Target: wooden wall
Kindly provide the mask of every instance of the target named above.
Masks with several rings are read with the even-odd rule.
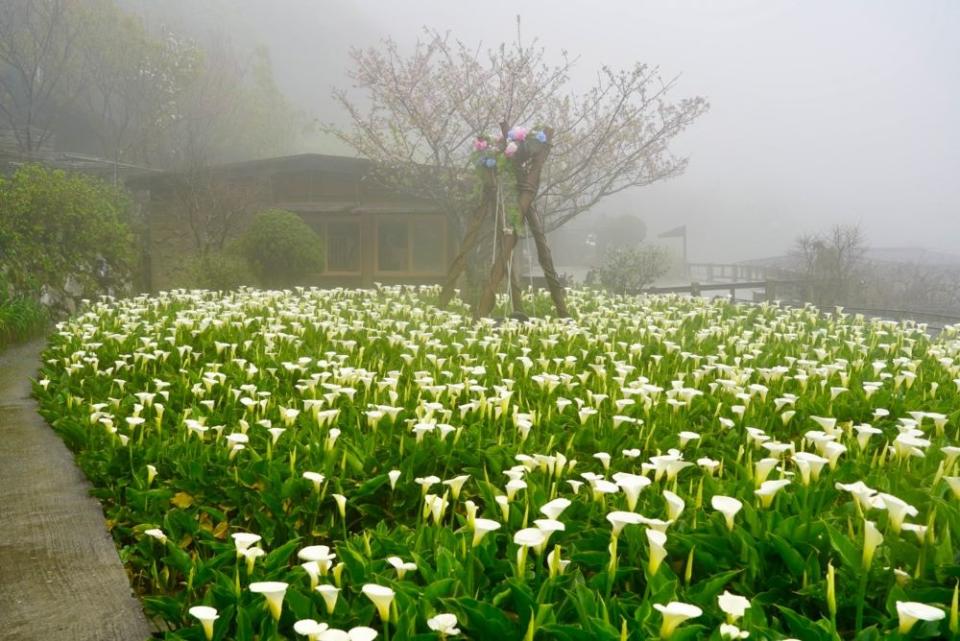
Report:
[[[310,280],[310,284],[329,286],[371,286],[374,282],[424,284],[440,282],[454,248],[453,225],[423,202],[389,192],[374,184],[362,182],[362,176],[355,172],[328,172],[287,167],[285,171],[271,173],[267,170],[252,175],[232,176],[228,180],[258,185],[262,199],[250,212],[272,207],[295,211],[328,242],[327,269]],[[177,205],[182,199],[175,181],[158,181],[146,190],[150,200],[144,204],[148,212],[148,251],[150,286],[154,291],[184,284],[186,265],[196,252],[196,242]],[[249,222],[249,217],[241,217],[231,234],[238,235]]]

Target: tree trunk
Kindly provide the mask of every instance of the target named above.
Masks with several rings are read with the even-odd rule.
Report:
[[[489,315],[495,305],[496,291],[506,274],[508,261],[512,260],[513,250],[516,245],[518,236],[515,232],[505,233],[498,231],[499,250],[491,270],[489,279],[480,296],[474,315],[478,319]]]
[[[457,254],[450,265],[439,297],[438,304],[443,309],[449,304],[453,297],[457,282],[467,266],[470,253],[476,248],[483,226],[488,220],[488,216],[496,206],[492,181],[485,179],[481,201],[471,219],[466,233],[461,243]]]
[[[513,312],[518,313],[525,314],[523,304],[523,287],[520,278],[516,258],[518,254],[514,253],[511,259],[511,268],[510,272],[511,284],[511,300]]]
[[[531,206],[527,211],[525,217],[528,227],[534,239],[537,249],[538,260],[543,272],[554,304],[559,317],[564,318],[569,316],[565,303],[565,295],[564,290],[554,266],[550,249],[537,211]]]
[[[558,316],[563,317],[569,316],[560,279],[557,275],[542,224],[533,209],[533,203],[540,188],[540,174],[550,152],[550,143],[553,139],[553,130],[548,127],[542,131],[547,135],[547,142],[540,145],[529,159],[522,161],[517,178],[518,204],[521,216],[526,220],[537,246],[537,258],[543,271]],[[496,290],[503,278],[503,269],[497,269],[496,263],[490,273],[490,279],[480,299],[476,312],[478,316],[485,316],[492,310]],[[504,242],[504,251],[509,259],[516,241],[516,233],[504,239],[512,238],[508,252]],[[506,123],[499,123],[505,139],[508,127]]]

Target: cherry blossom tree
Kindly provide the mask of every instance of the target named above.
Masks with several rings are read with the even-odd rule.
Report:
[[[582,92],[573,91],[571,74],[577,60],[564,52],[553,63],[544,48],[538,41],[524,42],[518,26],[516,39],[491,49],[478,48],[428,28],[409,53],[391,39],[376,47],[351,51],[353,91],[338,88],[333,95],[349,116],[349,127],[329,127],[338,138],[379,166],[378,179],[391,187],[430,200],[465,232],[484,190],[471,162],[470,145],[477,135],[500,131],[500,125],[540,127],[548,125],[553,129],[549,162],[543,167],[538,191],[532,206],[545,231],[552,231],[615,193],[675,176],[683,172],[688,160],[671,153],[668,143],[709,108],[703,97],[673,99],[678,78],[663,80],[658,68],[639,63],[625,69],[600,68],[592,87]]]

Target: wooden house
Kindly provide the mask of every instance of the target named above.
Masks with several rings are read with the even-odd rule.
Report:
[[[210,169],[204,190],[222,193],[235,203],[210,203],[210,209],[234,207],[213,223],[230,225],[225,231],[231,236],[240,233],[252,214],[270,207],[296,212],[325,240],[325,269],[310,279],[309,285],[367,287],[376,282],[422,284],[439,282],[444,274],[456,242],[446,216],[426,202],[384,188],[371,177],[372,162],[357,158],[315,154],[300,155],[228,164]],[[172,172],[130,179],[128,186],[145,203],[150,287],[153,291],[177,284],[176,274],[189,254],[196,252],[197,240],[196,222],[184,210],[184,191],[197,188],[184,173]],[[209,217],[209,212],[196,212],[199,217]]]

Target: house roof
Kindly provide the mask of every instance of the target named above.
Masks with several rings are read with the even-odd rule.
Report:
[[[299,171],[320,171],[331,174],[352,175],[364,175],[374,166],[370,160],[363,158],[312,153],[301,154],[279,157],[242,161],[216,165],[209,168],[215,174],[239,177],[248,176],[264,176]],[[153,174],[133,177],[127,181],[128,187],[148,189],[154,186],[175,180],[187,173],[183,171],[167,171]]]
[[[93,175],[106,179],[111,179],[115,177],[122,180],[128,180],[132,177],[141,177],[162,173],[157,170],[133,164],[116,161],[91,155],[68,152],[52,152],[35,155],[31,157],[0,151],[0,173],[11,173],[23,166],[32,163],[38,163],[50,168]]]

